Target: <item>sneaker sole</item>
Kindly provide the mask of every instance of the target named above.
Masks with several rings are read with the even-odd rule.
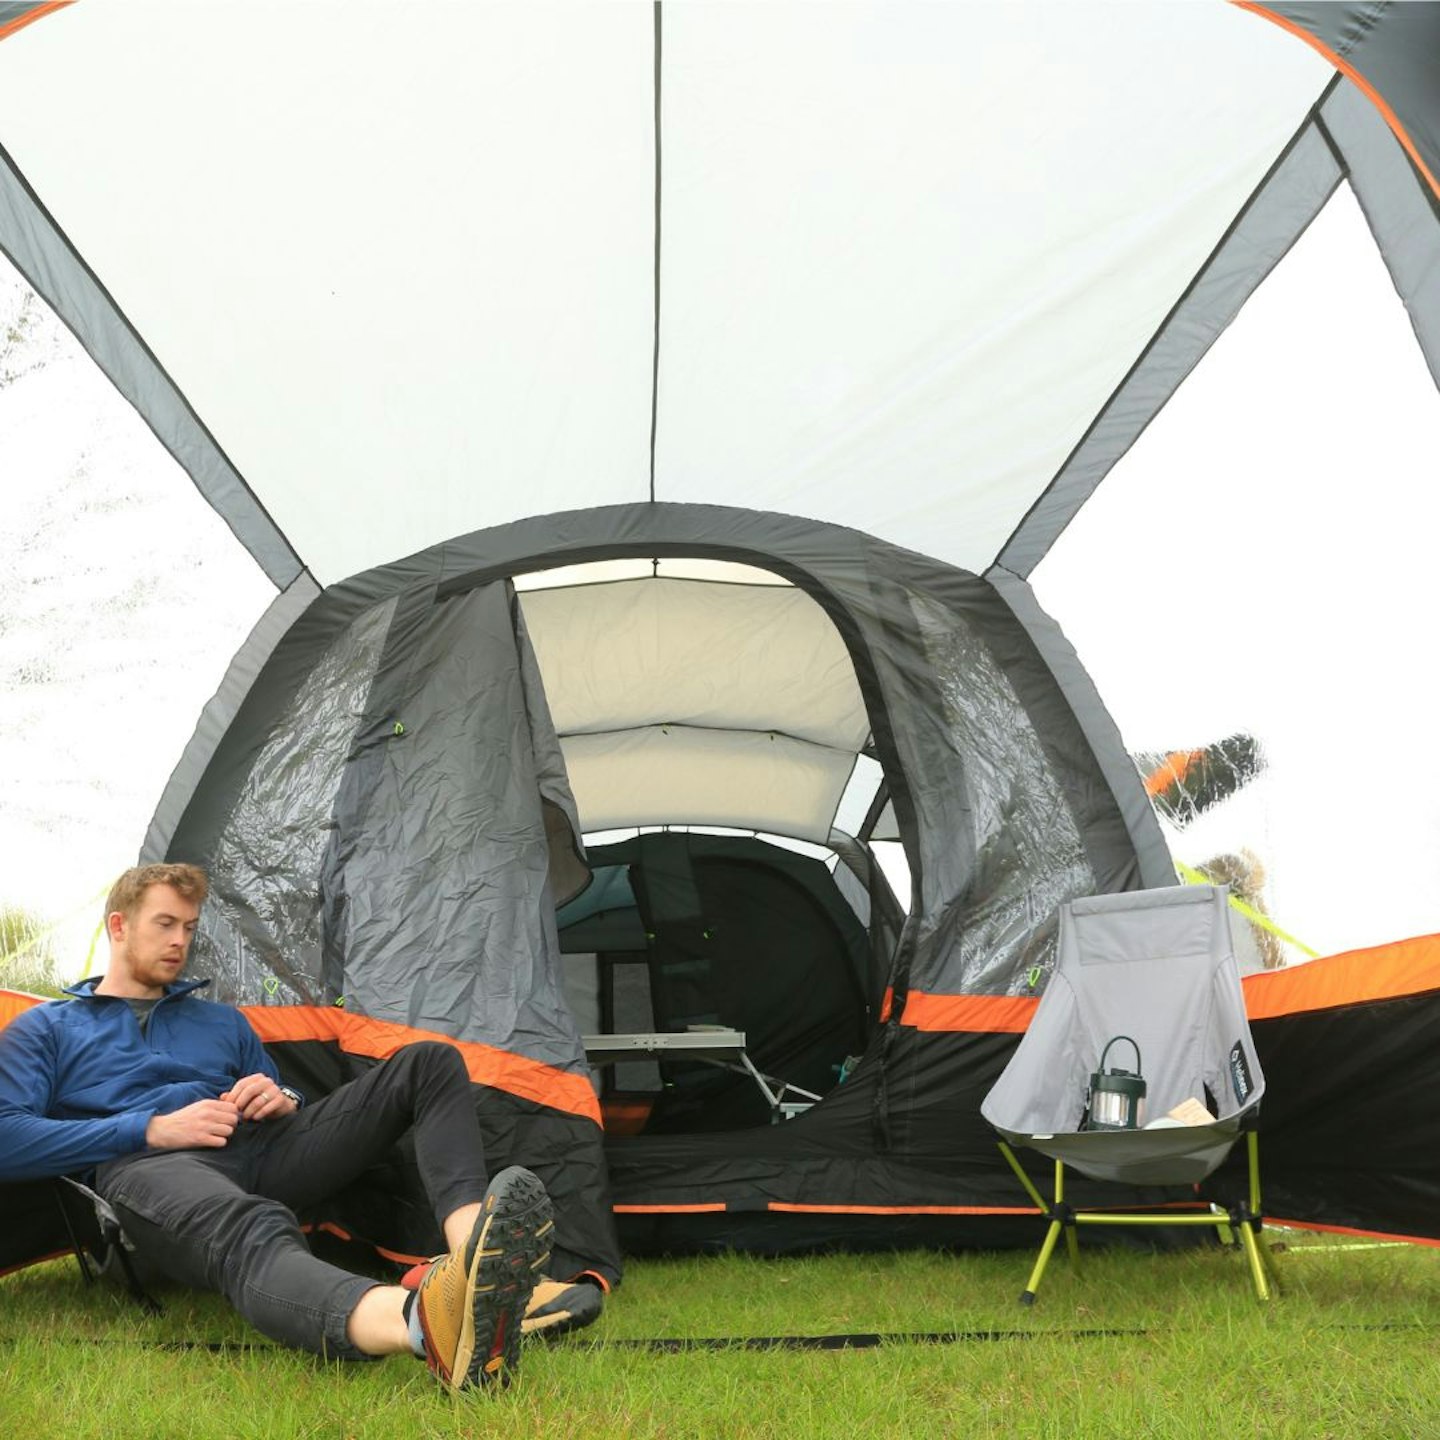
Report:
[[[454,1388],[508,1386],[518,1370],[523,1317],[535,1285],[550,1256],[553,1221],[552,1204],[539,1178],[521,1167],[509,1167],[493,1179],[485,1197],[481,1226],[467,1274],[467,1306],[453,1368]]]
[[[599,1291],[588,1285],[577,1285],[570,1288],[573,1305],[564,1303],[565,1295],[557,1296],[549,1308],[527,1315],[522,1322],[523,1336],[550,1341],[591,1325],[599,1319],[603,1309],[603,1296]]]

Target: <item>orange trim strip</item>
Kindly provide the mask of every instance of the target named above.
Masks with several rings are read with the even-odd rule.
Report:
[[[618,1102],[608,1098],[603,1105],[603,1112],[607,1121],[616,1120],[646,1120],[655,1106],[653,1100]]]
[[[20,16],[9,24],[0,28],[0,41],[5,39],[38,20],[73,3],[75,0],[49,0],[49,3],[40,4],[34,9]]]
[[[612,1212],[618,1214],[658,1214],[709,1213],[726,1212],[727,1206],[722,1202],[670,1205],[632,1205],[618,1204],[612,1205]]]
[[[1416,1236],[1319,1223],[1311,1220],[1293,1220],[1276,1217],[1267,1213],[1264,1218],[1266,1228],[1285,1227],[1303,1230],[1420,1245],[1440,1248],[1440,1238]]]
[[[1261,972],[1243,978],[1247,1014],[1252,1021],[1420,994],[1440,989],[1440,935],[1429,935],[1369,949],[1347,952],[1281,970]]]
[[[65,1249],[50,1254],[37,1256],[23,1261],[19,1264],[0,1271],[0,1277],[14,1274],[31,1266],[74,1256],[74,1250]]]
[[[249,1006],[240,1008],[263,1042],[336,1041],[347,1052],[379,1059],[389,1059],[400,1047],[419,1041],[440,1041],[454,1046],[464,1058],[471,1080],[601,1124],[599,1101],[588,1078],[487,1045],[456,1040],[438,1033],[349,1013],[338,1007],[284,1006]]]
[[[768,1211],[797,1213],[887,1215],[916,1214],[941,1215],[1039,1215],[1045,1213],[1033,1206],[1000,1207],[946,1206],[884,1206],[801,1204],[782,1202],[768,1202]],[[1175,1201],[1149,1206],[1123,1206],[1127,1213],[1146,1214],[1161,1210],[1180,1210],[1191,1211],[1207,1208],[1201,1201]],[[1110,1213],[1104,1206],[1078,1207],[1077,1213]]]
[[[1440,184],[1429,170],[1397,115],[1374,87],[1356,68],[1333,51],[1321,40],[1298,24],[1269,10],[1265,5],[1249,0],[1230,0],[1238,7],[1270,21],[1308,45],[1349,78],[1377,108],[1436,196],[1440,199]]]
[[[0,990],[0,1029],[26,1010],[44,1002],[43,998],[16,991]]]
[[[911,990],[899,1023],[927,1032],[949,1032],[960,1031],[1021,1034],[1028,1028],[1039,1002],[1038,997],[978,995],[935,995]]]
[[[342,1227],[332,1222],[325,1221],[313,1226],[301,1226],[302,1230],[309,1231],[314,1230],[330,1234],[343,1241],[350,1243],[364,1244],[384,1258],[394,1262],[409,1265],[428,1264],[434,1256],[420,1256],[388,1249],[368,1240],[360,1240]]]
[[[1247,1014],[1252,1021],[1440,991],[1440,937],[1439,933],[1328,957],[1285,969],[1252,974],[1243,978]],[[1024,1033],[1033,1018],[1040,997],[931,994],[911,990],[899,1022],[924,1033]]]
[[[1034,1206],[1002,1207],[934,1206],[882,1206],[803,1204],[782,1202],[768,1202],[766,1209],[772,1212],[791,1213],[875,1215],[1011,1215],[1037,1216],[1043,1213]]]

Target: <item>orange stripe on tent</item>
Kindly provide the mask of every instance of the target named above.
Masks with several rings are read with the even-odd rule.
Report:
[[[454,1046],[464,1058],[471,1080],[601,1124],[598,1100],[587,1076],[579,1075],[487,1045],[461,1041],[432,1032],[345,1012],[340,1007],[252,1006],[241,1008],[263,1042],[335,1041],[349,1053],[385,1060],[408,1043],[440,1041]]]
[[[768,1202],[767,1211],[784,1213],[878,1215],[1010,1215],[1036,1216],[1043,1213],[1034,1206],[1000,1207],[947,1206],[885,1206],[806,1204],[779,1202]]]
[[[1376,107],[1435,195],[1440,199],[1440,183],[1430,171],[1397,115],[1370,82],[1351,64],[1327,46],[1324,42],[1294,21],[1273,12],[1264,5],[1253,0],[1230,0],[1237,6],[1270,21],[1307,44],[1354,83]]]
[[[1409,1235],[1320,1223],[1310,1220],[1293,1220],[1271,1216],[1267,1211],[1265,1218],[1266,1227],[1281,1227],[1361,1238],[1421,1245],[1440,1248],[1440,1238]]]
[[[33,1006],[44,1002],[43,998],[17,991],[0,990],[0,1028],[2,1028],[17,1016]]]
[[[768,1202],[767,1209],[774,1212],[832,1214],[887,1215],[921,1214],[930,1215],[1013,1215],[1036,1216],[1045,1212],[1033,1206],[1002,1207],[966,1206],[883,1206],[804,1204],[781,1202]],[[1197,1201],[1174,1201],[1151,1206],[1126,1206],[1125,1213],[1146,1214],[1162,1210],[1193,1211],[1209,1207]],[[1077,1213],[1087,1213],[1088,1207],[1077,1207]]]
[[[1256,973],[1242,978],[1247,1012],[1251,1021],[1392,999],[1440,990],[1440,935],[1431,935],[1328,957],[1281,970]],[[940,995],[911,991],[899,1022],[926,1033],[1025,1033],[1039,1003],[1039,997],[971,995]]]
[[[1440,935],[1431,935],[1331,956],[1286,969],[1248,975],[1243,980],[1247,1013],[1251,1021],[1405,997],[1440,989]]]
[[[7,25],[0,27],[0,40],[5,39],[38,20],[73,3],[75,0],[49,0],[49,3],[40,4],[30,11],[13,20]]]
[[[433,1259],[430,1255],[414,1255],[388,1249],[368,1240],[361,1240],[342,1227],[332,1222],[325,1221],[313,1226],[301,1226],[302,1230],[327,1233],[345,1242],[366,1245],[381,1257],[396,1263],[411,1265],[423,1264]]]
[[[927,1032],[962,1032],[1023,1033],[1028,1027],[1038,1005],[1038,997],[975,995],[936,995],[911,990],[900,1018],[902,1024]]]
[[[73,1256],[74,1250],[66,1249],[49,1254],[37,1256],[23,1261],[19,1264],[0,1271],[0,1278],[15,1273],[32,1266]]]
[[[614,1204],[611,1211],[618,1214],[669,1214],[718,1213],[727,1211],[727,1205],[723,1202],[707,1202],[709,1203],[667,1205],[663,1204]]]

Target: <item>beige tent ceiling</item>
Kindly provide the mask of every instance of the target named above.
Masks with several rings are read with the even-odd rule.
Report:
[[[529,591],[522,602],[579,811],[587,830],[646,823],[736,825],[825,842],[870,726],[849,654],[832,621],[815,601],[798,588],[658,578]]]

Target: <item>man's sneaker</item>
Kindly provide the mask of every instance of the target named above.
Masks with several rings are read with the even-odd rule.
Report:
[[[585,1282],[565,1282],[542,1278],[536,1285],[523,1318],[522,1331],[525,1336],[537,1335],[548,1340],[590,1324],[599,1318],[603,1307],[603,1295],[599,1286]]]
[[[420,1283],[416,1299],[429,1369],[453,1392],[469,1387],[508,1384],[518,1369],[521,1325],[532,1291],[549,1256],[553,1223],[551,1202],[539,1178],[523,1167],[509,1167],[495,1176],[487,1190],[478,1219],[466,1243],[432,1265]]]
[[[536,1335],[548,1341],[592,1323],[599,1318],[603,1308],[603,1290],[597,1285],[582,1281],[568,1282],[542,1277],[536,1283],[522,1322],[522,1336]],[[447,1257],[439,1256],[432,1260],[416,1263],[403,1274],[398,1283],[408,1290],[417,1290],[431,1271]]]

